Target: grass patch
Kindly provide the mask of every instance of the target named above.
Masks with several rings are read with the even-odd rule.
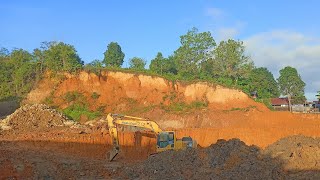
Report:
[[[96,92],[94,92],[91,94],[91,98],[94,99],[98,99],[100,96],[101,95]]]
[[[139,107],[134,107],[127,111],[123,112],[123,114],[128,114],[139,113],[143,113],[148,112],[155,108],[156,107],[158,106],[156,105],[149,105],[151,106]]]
[[[175,100],[177,97],[177,96],[176,92],[170,92],[170,94],[167,94],[162,97],[163,101],[167,100],[168,99],[171,101]]]
[[[74,101],[83,99],[84,98],[83,94],[82,94],[77,91],[69,91],[71,92],[67,92],[64,96],[63,99],[67,102],[69,103]]]
[[[262,103],[266,106],[267,106],[267,108],[273,111],[274,109],[271,103],[271,102],[270,98],[266,98],[268,99],[258,99],[255,101]]]
[[[209,105],[208,104],[207,102],[199,101],[193,101],[192,103],[188,104],[184,102],[173,103],[168,106],[163,106],[161,107],[167,111],[179,112],[183,112],[192,110],[205,108]]]
[[[54,101],[53,102],[54,96],[54,91],[51,91],[49,96],[46,97],[43,102],[48,105],[50,106],[53,105]]]
[[[237,111],[247,112],[251,109],[255,109],[257,107],[255,106],[251,106],[253,105],[249,106],[245,108],[237,108],[239,107],[235,108],[231,108],[230,110],[224,110],[224,112],[228,112]]]
[[[74,104],[70,106],[63,110],[63,112],[67,117],[79,122],[81,115],[83,115],[87,116],[89,120],[94,119],[100,116],[101,116],[101,112],[98,111],[94,112],[89,110],[87,106],[80,104]]]

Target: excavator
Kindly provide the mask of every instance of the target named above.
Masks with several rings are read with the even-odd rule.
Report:
[[[117,125],[123,125],[127,126],[138,127],[150,130],[155,133],[157,140],[156,149],[157,153],[162,152],[168,150],[179,150],[189,148],[187,147],[193,148],[197,148],[197,142],[190,137],[184,137],[181,139],[177,139],[174,131],[163,131],[156,122],[148,119],[136,117],[117,114],[113,114],[109,113],[107,116],[107,121],[109,129],[109,134],[111,138],[113,148],[111,149],[109,160],[111,161],[118,155],[120,148],[119,142]]]

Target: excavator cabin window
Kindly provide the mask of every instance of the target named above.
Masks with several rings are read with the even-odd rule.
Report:
[[[172,149],[173,147],[174,149],[174,132],[160,132],[162,133],[158,134],[157,141],[157,146],[160,148],[164,148],[170,145]]]

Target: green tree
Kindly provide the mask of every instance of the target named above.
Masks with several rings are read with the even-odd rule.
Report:
[[[156,72],[156,73],[161,75],[168,74],[177,74],[177,71],[175,61],[173,56],[169,56],[168,58],[164,58],[162,55],[162,53],[158,52],[157,56],[152,60],[149,67],[151,71]]]
[[[237,41],[230,39],[227,41],[221,41],[215,49],[213,53],[213,57],[209,59],[205,64],[206,68],[204,69],[215,77],[231,78],[233,82],[237,82],[240,78],[247,78],[254,66],[254,65],[250,57],[245,54],[245,47],[242,41]]]
[[[9,97],[14,96],[14,91],[10,90],[12,89],[11,84],[12,78],[11,76],[13,72],[13,67],[11,63],[10,65],[10,55],[9,51],[5,48],[1,48],[0,51],[0,101]]]
[[[101,61],[97,59],[94,60],[88,64],[95,68],[99,68],[97,69],[103,68],[103,65]]]
[[[317,95],[316,96],[319,102],[320,100],[320,91],[317,91]]]
[[[33,56],[29,52],[22,49],[16,49],[11,52],[10,59],[10,64],[12,65],[13,71],[11,75],[12,79],[11,83],[15,91],[16,96],[22,96],[26,93],[32,88],[34,81],[36,73],[36,64],[33,60]]]
[[[141,58],[137,57],[134,57],[130,59],[129,64],[131,69],[142,70],[145,68],[146,62],[146,61]]]
[[[161,52],[158,52],[156,57],[153,59],[151,61],[149,68],[150,70],[157,73],[162,75],[163,73],[164,63],[165,59],[162,54]]]
[[[304,90],[306,84],[303,82],[300,76],[295,68],[288,66],[280,70],[280,75],[278,79],[278,83],[281,94],[284,95],[290,96],[293,100],[293,103],[302,103],[305,101]]]
[[[90,72],[92,72],[98,75],[101,75],[101,71],[103,67],[103,65],[101,61],[97,59],[94,60],[88,64],[87,63],[84,67],[84,69]]]
[[[186,35],[184,35],[180,36],[180,39],[181,45],[174,53],[174,58],[176,62],[176,66],[179,74],[183,76],[186,75],[193,76],[197,75],[200,71],[201,63],[207,60],[208,56],[213,49],[216,45],[215,41],[212,37],[210,32],[206,32],[198,33],[198,29],[196,28],[192,28],[192,29],[188,31]]]
[[[0,50],[0,58],[2,57],[6,57],[9,56],[10,52],[9,54],[9,50],[3,47],[1,47]],[[1,60],[2,59],[0,59],[0,60]]]
[[[1,59],[0,62],[0,101],[9,97],[14,96],[14,91],[11,90],[11,86],[10,86],[12,70],[8,64],[4,61],[1,61],[4,59],[0,58]]]
[[[164,59],[163,68],[163,70],[162,70],[164,74],[172,74],[176,75],[178,71],[177,68],[176,62],[174,58],[174,56],[169,56],[169,57]]]
[[[103,62],[107,68],[109,66],[114,67],[121,67],[122,63],[123,65],[125,55],[122,51],[120,45],[119,46],[117,42],[112,42],[107,46],[107,50],[104,53],[104,57]]]
[[[35,50],[34,48],[33,54],[34,58],[37,63],[38,65],[39,63],[39,73],[42,74],[44,72],[45,68],[45,56],[44,51],[43,51],[40,49],[36,48]]]
[[[48,45],[48,49],[44,51],[45,63],[46,67],[51,70],[55,72],[63,70],[64,71],[74,72],[76,70],[82,68],[83,62],[80,58],[74,46],[60,42],[59,43],[55,42],[50,42]]]
[[[257,91],[259,98],[264,98],[279,97],[280,93],[278,87],[278,85],[274,78],[272,73],[266,68],[262,67],[258,68],[256,68],[251,71],[247,80],[248,84],[248,88],[249,92]]]

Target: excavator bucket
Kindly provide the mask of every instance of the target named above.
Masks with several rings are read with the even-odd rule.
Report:
[[[115,148],[114,147],[112,151],[110,151],[109,161],[111,162],[118,154],[119,152],[119,150]]]

